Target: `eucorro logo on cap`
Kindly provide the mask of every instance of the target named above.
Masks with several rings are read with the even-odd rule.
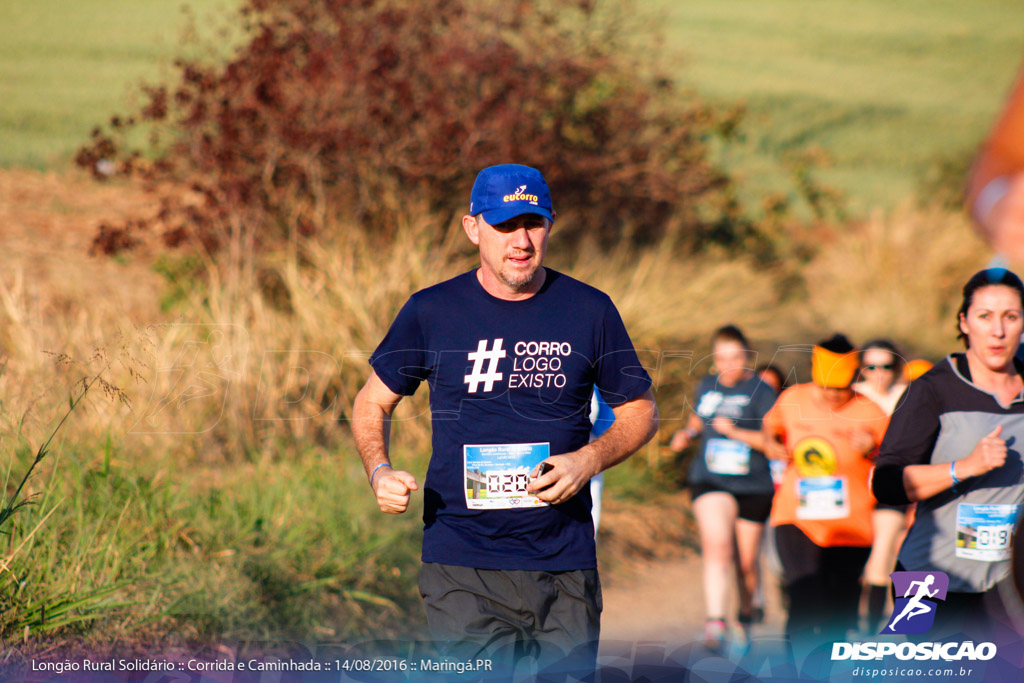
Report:
[[[533,204],[537,204],[539,201],[539,197],[534,194],[526,194],[527,185],[522,185],[517,188],[513,194],[505,194],[502,201],[505,203],[516,201],[527,201]]]
[[[554,215],[549,188],[542,174],[536,169],[517,164],[503,164],[482,169],[474,182],[470,200],[470,215],[481,215],[490,225],[497,225],[522,214],[536,214],[553,221]]]

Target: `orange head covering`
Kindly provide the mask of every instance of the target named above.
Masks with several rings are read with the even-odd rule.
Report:
[[[854,351],[844,354],[834,353],[818,345],[813,347],[812,364],[812,378],[814,383],[821,387],[846,388],[851,384],[859,367],[858,353]]]
[[[933,364],[927,360],[921,359],[914,359],[905,364],[903,374],[906,381],[911,381],[915,380],[932,368]]]

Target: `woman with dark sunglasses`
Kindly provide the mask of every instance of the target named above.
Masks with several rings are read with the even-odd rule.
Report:
[[[861,367],[860,380],[852,386],[860,394],[869,398],[881,407],[891,417],[907,385],[903,377],[904,361],[895,344],[887,339],[876,339],[864,345],[860,352]]]
[[[910,506],[878,503],[872,513],[872,525],[873,538],[871,552],[864,569],[863,581],[867,603],[865,633],[877,634],[887,613],[886,604],[889,593],[890,574],[894,569],[899,545],[909,525]],[[858,393],[872,400],[889,416],[893,414],[908,385],[903,378],[904,360],[893,342],[886,339],[876,339],[864,345],[860,351],[861,367],[861,380],[852,386]]]

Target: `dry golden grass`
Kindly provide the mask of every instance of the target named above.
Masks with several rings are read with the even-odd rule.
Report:
[[[255,354],[238,381],[236,414],[232,420],[232,434],[251,429],[249,415],[258,416],[263,434],[253,432],[248,436],[252,445],[265,441],[267,432],[294,440],[330,438],[336,418],[344,420],[359,389],[369,373],[367,359],[386,332],[391,320],[412,292],[472,267],[460,232],[439,230],[436,217],[412,207],[408,212],[409,219],[396,226],[397,240],[385,244],[355,228],[338,233],[346,235],[345,243],[310,241],[299,249],[273,253],[261,261],[258,270],[275,284],[272,295],[262,296],[253,290],[234,299],[222,288],[209,288],[209,324],[222,324],[227,319],[246,330]],[[395,430],[412,434],[412,442],[423,448],[429,439],[425,391],[400,405]],[[213,274],[222,271],[222,266],[211,265]]]
[[[5,168],[0,174],[0,237],[3,241],[3,281],[9,288],[20,279],[21,294],[29,299],[35,314],[50,323],[76,321],[83,308],[104,309],[121,314],[150,313],[162,282],[149,265],[149,254],[144,252],[119,261],[89,255],[89,249],[93,235],[101,222],[127,219],[153,208],[153,200],[138,188],[120,184],[99,184],[81,173],[45,173]]]
[[[756,266],[751,259],[713,254],[685,258],[664,243],[653,248],[637,251],[624,248],[605,255],[593,246],[585,247],[571,262],[569,273],[609,293],[613,298],[634,340],[639,347],[661,350],[692,349],[704,346],[714,330],[726,323],[737,324],[759,338],[782,338],[792,334],[793,328],[781,313],[787,305],[780,300],[780,268]]]
[[[844,330],[860,344],[874,337],[888,337],[897,340],[914,355],[923,355],[936,359],[957,348],[955,322],[963,285],[973,273],[985,267],[992,254],[976,235],[964,216],[937,209],[925,210],[905,206],[888,216],[877,213],[864,223],[851,225],[803,271],[807,289],[806,326],[824,331]]]
[[[827,230],[828,237],[811,261],[798,271],[802,286],[786,290],[780,283],[794,270],[791,264],[755,265],[752,260],[713,254],[683,258],[665,246],[636,252],[625,248],[605,255],[589,247],[571,259],[570,273],[612,294],[637,345],[665,349],[674,342],[696,342],[697,350],[706,348],[709,335],[722,324],[735,323],[745,330],[762,352],[771,351],[770,344],[808,344],[837,330],[845,332],[856,343],[875,337],[892,337],[914,353],[938,358],[956,347],[954,325],[962,284],[989,261],[991,254],[962,215],[938,209],[921,209],[907,205],[888,215],[877,212],[869,220]]]
[[[54,365],[46,352],[66,353],[81,363],[95,356],[97,349],[106,348],[115,362],[107,378],[132,390],[136,382],[117,357],[123,345],[134,345],[135,327],[158,319],[161,279],[153,272],[147,252],[117,261],[88,255],[93,233],[102,220],[128,218],[149,207],[151,200],[140,190],[120,185],[99,186],[82,174],[54,174],[11,169],[0,172],[0,233],[3,261],[0,271],[0,360],[7,359],[6,369],[0,377],[0,394],[5,398],[4,418],[23,421],[29,429],[49,423],[66,400],[71,384],[85,373],[82,365]],[[122,430],[128,413],[123,406],[95,401],[83,407],[81,418],[69,426],[74,434],[100,435],[111,429]]]
[[[475,257],[457,224],[448,225],[417,203],[408,205],[393,242],[383,243],[354,225],[335,231],[344,241],[311,241],[267,255],[254,264],[242,238],[218,262],[206,261],[207,282],[191,281],[177,307],[163,314],[158,304],[163,285],[145,250],[119,262],[88,256],[88,244],[97,223],[147,208],[145,194],[125,186],[98,186],[79,177],[6,170],[0,176],[0,199],[7,258],[0,280],[0,350],[10,361],[0,387],[17,405],[35,405],[65,386],[47,363],[46,349],[86,360],[103,345],[113,354],[122,347],[146,364],[145,384],[137,383],[117,364],[110,379],[132,395],[135,413],[100,405],[77,419],[75,429],[97,436],[110,432],[130,434],[129,444],[146,452],[170,450],[205,460],[275,453],[286,443],[333,443],[339,433],[335,420],[344,417],[368,371],[366,360],[409,293],[472,267]],[[895,213],[829,231],[816,256],[799,273],[804,286],[785,289],[779,284],[794,272],[791,264],[762,265],[716,252],[683,258],[666,244],[642,250],[622,247],[605,252],[586,244],[571,253],[560,249],[557,230],[551,239],[552,265],[608,292],[616,302],[638,347],[654,365],[665,351],[705,353],[710,332],[729,321],[743,327],[767,359],[779,344],[809,343],[838,329],[859,343],[875,336],[890,336],[916,354],[936,358],[956,347],[952,327],[961,285],[989,256],[961,216],[906,206]],[[666,417],[681,406],[692,380],[686,367],[664,364],[658,377]],[[414,451],[427,447],[426,396],[402,405],[398,424]],[[197,349],[188,363],[182,354],[191,343]]]

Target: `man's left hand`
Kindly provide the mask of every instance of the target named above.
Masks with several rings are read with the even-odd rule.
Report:
[[[554,504],[565,503],[570,499],[597,474],[592,458],[584,450],[548,457],[545,462],[553,467],[544,474],[540,475],[541,465],[534,471],[534,476],[539,475],[528,485],[527,490],[542,500]]]

